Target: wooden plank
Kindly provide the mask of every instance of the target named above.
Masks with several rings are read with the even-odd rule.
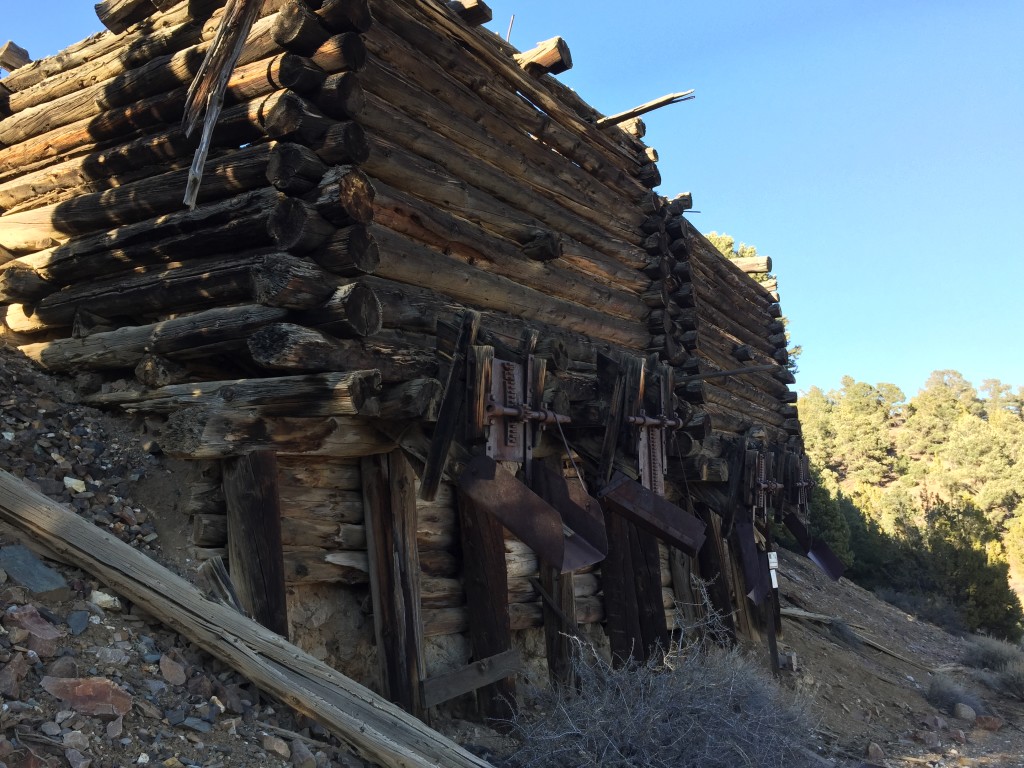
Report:
[[[276,455],[263,449],[224,461],[223,482],[227,513],[228,553],[232,580],[243,607],[255,620],[284,637],[288,636],[287,610],[281,529],[281,513],[278,493]]]
[[[428,502],[434,499],[448,460],[448,454],[458,426],[459,415],[462,411],[466,388],[465,375],[468,355],[480,326],[480,313],[467,309],[463,311],[462,321],[453,357],[449,370],[435,428],[422,475],[419,498]]]
[[[374,623],[384,695],[410,713],[422,719],[426,717],[426,706],[422,698],[421,681],[425,673],[425,662],[420,611],[420,567],[417,543],[417,515],[414,470],[400,448],[389,454],[363,458],[361,465]]]
[[[599,492],[599,497],[616,512],[658,537],[692,556],[699,551],[705,540],[705,525],[687,512],[667,501],[622,473],[617,473],[610,484]]]
[[[367,761],[398,768],[436,768],[439,764],[455,768],[491,768],[490,764],[467,751],[387,701],[234,610],[206,599],[193,585],[89,522],[66,510],[6,472],[0,471],[0,519],[89,573],[236,670],[259,687],[301,713],[318,721]]]
[[[518,651],[513,649],[472,663],[456,671],[423,680],[423,700],[426,707],[433,707],[459,696],[497,682],[523,670],[524,666]]]
[[[658,542],[654,535],[634,524],[629,524],[629,545],[631,553],[633,585],[636,595],[639,622],[645,659],[668,648],[670,638],[667,626],[663,594]]]
[[[508,578],[505,564],[503,528],[496,518],[482,509],[468,496],[460,491],[457,502],[463,555],[463,577],[468,611],[473,618],[469,628],[473,658],[484,659],[511,650],[512,642],[508,603]],[[478,692],[478,704],[482,715],[491,718],[507,719],[511,714],[509,703],[515,699],[515,682],[508,676],[482,687]]]

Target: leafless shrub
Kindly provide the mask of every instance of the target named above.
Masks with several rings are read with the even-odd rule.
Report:
[[[853,629],[844,621],[834,618],[830,625],[830,633],[835,639],[852,648],[858,648],[862,646],[863,642]]]
[[[1024,655],[1019,646],[998,639],[982,636],[972,637],[963,657],[964,663],[971,667],[1001,671],[1013,662],[1024,662]]]
[[[611,768],[796,768],[812,765],[805,746],[811,729],[807,712],[769,677],[762,667],[737,650],[718,647],[714,626],[690,633],[691,640],[646,664],[631,662],[617,669],[603,660],[592,646],[577,641],[574,656],[575,688],[534,690],[510,725],[521,747],[503,763],[509,768],[578,768],[593,766]]]

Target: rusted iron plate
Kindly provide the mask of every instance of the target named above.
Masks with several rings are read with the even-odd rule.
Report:
[[[846,568],[827,544],[814,538],[794,513],[788,513],[784,519],[784,523],[797,540],[801,548],[809,559],[831,578],[837,581],[843,574]]]
[[[608,507],[672,545],[692,556],[699,551],[705,540],[705,526],[701,521],[681,508],[672,504],[622,473],[616,473],[609,484],[599,493],[599,497]]]
[[[759,550],[756,544],[753,524],[747,520],[735,522],[734,534],[740,553],[740,562],[748,598],[756,605],[761,605],[771,590],[770,578],[765,565],[762,561],[765,557]]]
[[[573,530],[567,530],[559,512],[489,457],[477,456],[470,461],[458,480],[459,489],[476,505],[491,514],[535,552],[540,560],[563,573],[574,571],[602,560],[605,554],[586,541]]]

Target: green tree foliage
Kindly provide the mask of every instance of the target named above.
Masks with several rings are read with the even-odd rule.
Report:
[[[867,586],[918,594],[958,610],[963,625],[1013,638],[1020,634],[1022,618],[1020,603],[1008,584],[1011,572],[1024,580],[1024,388],[1016,391],[996,380],[985,380],[980,393],[955,370],[934,371],[918,394],[907,401],[903,392],[889,383],[870,384],[844,377],[838,390],[826,392],[814,387],[798,401],[805,447],[814,465],[818,486],[809,523],[850,567],[850,575]]]

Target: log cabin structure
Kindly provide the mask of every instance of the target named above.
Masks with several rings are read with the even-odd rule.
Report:
[[[460,694],[476,691],[482,713],[502,714],[525,633],[536,632],[552,679],[568,680],[571,637],[594,626],[613,656],[644,658],[669,640],[676,606],[699,611],[702,590],[738,637],[774,639],[771,523],[786,519],[804,546],[832,566],[798,521],[809,487],[778,299],[715,249],[685,217],[690,195],[662,198],[657,164],[638,118],[606,119],[553,77],[572,63],[561,37],[520,53],[480,25],[490,13],[480,0],[280,0],[265,3],[240,49],[211,138],[194,210],[181,204],[198,139],[180,130],[186,95],[225,13],[218,0],[106,0],[96,6],[106,30],[49,58],[19,65],[0,82],[0,309],[6,337],[47,371],[131,378],[129,387],[96,386],[82,396],[90,404],[165,417],[160,447],[196,467],[185,505],[200,559],[225,558],[242,607],[266,626],[297,640],[417,715]],[[365,625],[366,665],[329,634]]]

